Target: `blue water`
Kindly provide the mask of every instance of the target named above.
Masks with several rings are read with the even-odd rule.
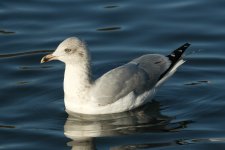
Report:
[[[0,0],[0,7],[0,102],[0,150],[33,150],[92,149],[104,150],[109,149],[125,149],[129,150],[142,149],[172,150],[177,149],[225,149],[225,104],[224,100],[225,94],[225,72],[224,68],[225,64],[225,28],[224,11],[225,1],[215,0],[181,1],[177,0],[165,1],[156,1],[144,0],[140,1],[130,0],[119,1],[87,0],[60,0],[56,1],[48,0],[32,0],[28,1],[22,0]],[[187,42],[192,44],[185,57],[187,61],[167,83],[163,85],[156,95],[153,101],[145,106],[134,111],[117,114],[98,116],[72,115],[68,116],[64,109],[63,92],[62,86],[64,69],[64,65],[59,62],[53,62],[41,65],[40,61],[41,57],[54,50],[61,41],[70,36],[76,36],[86,41],[91,52],[94,77],[98,77],[107,71],[143,54],[152,53],[168,54],[174,49]]]

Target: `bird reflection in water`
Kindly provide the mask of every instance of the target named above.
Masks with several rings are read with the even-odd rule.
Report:
[[[185,127],[188,122],[184,122],[176,124],[171,126],[170,122],[173,118],[160,114],[160,105],[158,101],[153,101],[139,108],[132,111],[120,113],[101,115],[89,115],[79,114],[68,112],[69,115],[65,123],[64,128],[64,133],[66,137],[67,137],[73,140],[67,143],[68,146],[72,146],[72,150],[94,150],[95,148],[94,138],[101,137],[117,136],[126,135],[145,133],[158,132],[167,132],[180,129]],[[124,149],[120,145],[118,148],[114,147],[113,149]],[[136,149],[137,148],[141,145],[136,145]]]

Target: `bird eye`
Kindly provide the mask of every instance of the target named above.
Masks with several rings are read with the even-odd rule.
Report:
[[[71,52],[72,50],[68,48],[66,48],[65,51],[67,53]]]

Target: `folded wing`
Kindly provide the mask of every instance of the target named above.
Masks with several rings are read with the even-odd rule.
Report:
[[[144,92],[149,90],[155,86],[159,79],[161,75],[162,74],[167,70],[171,63],[168,58],[162,55],[150,54],[146,55],[144,55],[124,65],[114,69],[108,72],[95,81],[95,85],[94,85],[92,90],[92,94],[99,105],[103,105],[102,106],[113,103],[127,95],[132,92],[137,96],[143,93]]]

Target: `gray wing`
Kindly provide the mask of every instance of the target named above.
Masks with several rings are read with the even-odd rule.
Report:
[[[105,105],[113,103],[119,99],[125,96],[131,92],[135,92],[133,93],[137,95],[144,93],[143,92],[150,90],[153,86],[154,87],[158,80],[161,74],[169,68],[170,62],[167,57],[160,55],[152,54],[148,54],[150,55],[144,55],[124,65],[114,69],[108,72],[95,81],[95,83],[92,90],[92,94],[100,105],[104,106]]]

